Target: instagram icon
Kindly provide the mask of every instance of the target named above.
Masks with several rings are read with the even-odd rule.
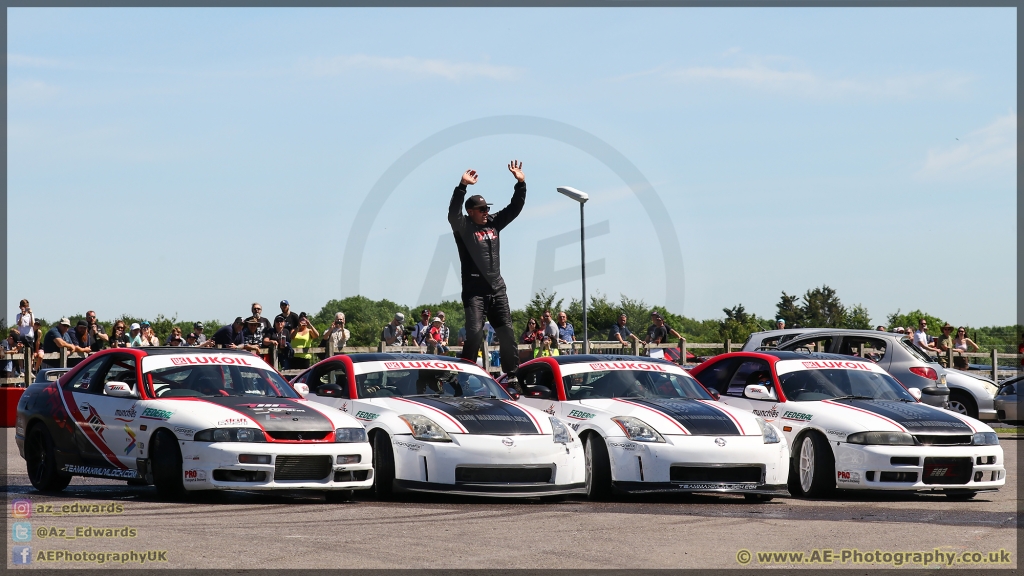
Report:
[[[32,514],[32,503],[30,499],[15,499],[11,501],[11,516],[14,518],[30,518]]]

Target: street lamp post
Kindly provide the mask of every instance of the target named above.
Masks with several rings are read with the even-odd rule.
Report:
[[[581,264],[582,286],[583,334],[583,354],[589,354],[589,348],[586,291],[585,252],[585,234],[584,205],[590,197],[585,193],[570,187],[558,187],[556,191],[578,202],[580,207],[580,211],[581,225],[580,229],[581,237]]]

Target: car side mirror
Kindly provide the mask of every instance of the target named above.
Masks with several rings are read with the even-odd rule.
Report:
[[[513,389],[509,389],[506,385],[502,384],[503,389],[509,394],[514,401],[519,399],[520,398],[520,394],[515,390]]]
[[[298,394],[303,397],[308,396],[309,392],[309,388],[307,384],[303,383],[297,383],[292,386]]]
[[[748,398],[762,400],[776,400],[774,392],[766,387],[767,386],[753,384],[755,385],[749,385],[744,388],[744,396]]]
[[[922,397],[922,391],[918,388],[910,388],[908,390],[909,392],[916,400],[920,401]]]
[[[716,401],[720,399],[720,394],[717,390],[713,389],[709,389],[708,391],[709,393],[713,398]]]
[[[540,385],[527,386],[525,395],[530,398],[549,399],[552,397],[551,391],[548,387]]]
[[[337,397],[341,397],[343,394],[343,389],[337,384],[324,384],[317,388],[316,395],[320,396]]]
[[[130,385],[123,382],[113,381],[109,381],[104,384],[104,394],[108,396],[117,397],[137,398],[137,395]]]

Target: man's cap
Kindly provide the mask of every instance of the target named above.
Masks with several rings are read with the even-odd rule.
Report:
[[[258,324],[260,323],[259,319],[254,316],[251,316],[245,319],[245,323],[250,324]]]
[[[431,323],[438,322],[442,322],[442,320],[438,317],[434,317],[431,321]]]
[[[141,322],[141,326],[144,327],[150,326],[150,322],[145,320]]]
[[[67,326],[71,326],[70,320],[66,317],[62,317],[59,322],[60,325]]]
[[[41,325],[42,323],[42,322],[39,318],[35,318],[33,322],[35,324]]]
[[[395,313],[394,318],[394,319],[399,321],[399,323],[400,323],[404,322],[405,318],[405,314],[398,312],[400,313]]]
[[[430,310],[428,309],[424,309],[421,311],[421,315],[430,315]]]
[[[76,328],[88,328],[88,323],[84,320],[79,320],[76,325]]]
[[[138,330],[141,328],[139,324],[140,323],[132,323],[130,326],[130,330]]]
[[[784,324],[786,323],[784,319],[782,318],[778,318],[776,321],[777,323],[780,322]]]
[[[275,315],[274,323],[281,322],[286,322],[286,318],[282,315],[277,315],[276,317]]]
[[[204,327],[203,323],[200,321],[194,323],[194,329],[203,329]]]
[[[950,329],[954,329],[955,327],[946,322],[941,328],[941,330]]]
[[[233,324],[243,324],[244,322],[242,317],[240,316],[234,320]]]
[[[194,339],[198,339],[198,337],[194,332],[190,332],[186,337],[186,339],[190,339],[188,338]]]
[[[441,318],[445,317],[445,313],[442,311],[438,311],[437,314],[438,317]]]
[[[465,200],[465,206],[466,210],[477,208],[484,206],[490,206],[491,204],[486,202],[484,198],[480,195],[474,195]]]
[[[280,302],[280,306],[290,305],[288,300],[283,300]]]

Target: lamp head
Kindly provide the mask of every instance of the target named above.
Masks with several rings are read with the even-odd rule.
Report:
[[[589,198],[588,194],[571,187],[558,187],[557,191],[562,194],[582,204],[586,202]]]

